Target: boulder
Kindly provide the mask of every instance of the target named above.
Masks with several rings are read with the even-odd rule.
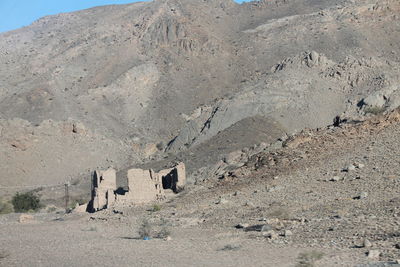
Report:
[[[88,204],[86,203],[87,204],[83,204],[81,205],[77,204],[73,211],[73,212],[80,213],[85,213],[87,210]]]
[[[21,214],[19,218],[19,223],[24,223],[22,224],[31,223],[34,221],[34,217],[32,215],[26,214]]]
[[[381,108],[381,107],[385,106],[386,102],[386,98],[383,94],[379,93],[375,93],[363,99],[364,106],[365,105],[371,107],[377,107]]]
[[[72,132],[78,134],[82,134],[82,135],[86,134],[86,129],[83,123],[79,122],[75,122],[74,124],[73,122],[72,128]]]
[[[379,259],[381,252],[378,250],[372,250],[368,251],[368,258],[371,259],[375,260]]]

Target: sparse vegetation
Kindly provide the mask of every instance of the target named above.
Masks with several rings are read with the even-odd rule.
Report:
[[[317,261],[322,259],[324,255],[324,253],[319,251],[308,251],[310,252],[306,252],[300,253],[297,259],[298,263],[297,261],[296,267],[314,267],[317,265],[315,265]]]
[[[5,201],[1,199],[0,200],[0,214],[6,214],[11,213],[13,212],[13,208],[11,203],[9,201]]]
[[[157,238],[161,238],[162,239],[166,238],[171,235],[170,229],[165,225],[164,224],[159,232],[158,231]]]
[[[72,186],[76,186],[80,183],[80,179],[78,178],[73,180],[72,179],[71,184]]]
[[[71,200],[68,206],[68,209],[71,210],[76,209],[74,208],[78,205],[81,205],[85,203],[85,200],[81,199],[75,199]]]
[[[147,237],[152,237],[152,227],[148,220],[146,219],[144,219],[141,223],[138,231],[139,237],[143,239]]]
[[[12,204],[14,208],[15,212],[20,212],[35,211],[42,207],[41,206],[39,197],[38,197],[31,192],[27,192],[22,194],[18,193],[15,194],[12,199]]]
[[[364,114],[369,114],[378,115],[384,113],[386,109],[384,108],[386,107],[380,107],[375,106],[371,107],[366,107],[364,111],[366,113]]]
[[[159,151],[162,151],[164,148],[164,142],[160,141],[162,142],[157,143],[156,146]]]
[[[57,209],[57,207],[53,206],[48,206],[46,210],[47,210],[48,213],[51,213],[56,211]]]
[[[151,209],[152,212],[157,212],[161,210],[161,206],[158,204],[154,204]]]

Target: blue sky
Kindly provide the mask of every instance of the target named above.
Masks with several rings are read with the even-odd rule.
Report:
[[[64,12],[69,12],[101,5],[118,4],[123,4],[135,2],[139,2],[134,0],[0,0],[0,32],[3,32],[19,28],[28,25],[38,18],[48,15],[51,15]],[[242,0],[235,0],[238,2],[245,2]]]

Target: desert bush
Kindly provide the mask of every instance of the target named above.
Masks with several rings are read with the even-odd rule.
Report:
[[[157,142],[156,146],[159,151],[162,151],[164,148],[164,143],[162,141],[158,143]]]
[[[161,206],[158,204],[154,204],[151,209],[152,212],[156,212],[161,210]]]
[[[152,227],[148,220],[144,219],[141,223],[141,224],[138,230],[139,237],[143,239],[147,237],[152,237]]]
[[[53,206],[48,206],[46,209],[47,212],[50,213],[55,212],[57,209],[57,207]]]
[[[0,214],[6,214],[11,213],[13,212],[13,208],[11,203],[9,201],[5,201],[1,199],[0,200]]]
[[[82,205],[86,203],[84,199],[80,198],[76,199],[71,199],[69,202],[68,209],[72,210],[75,209],[76,206],[78,205]]]
[[[15,212],[24,212],[32,210],[35,211],[42,207],[41,206],[39,197],[38,197],[31,192],[27,192],[29,193],[22,193],[24,194],[17,193],[13,196],[12,200],[12,204],[14,208]]]
[[[165,225],[160,229],[160,230],[157,235],[157,238],[161,238],[162,239],[166,238],[171,235],[171,232],[169,228]]]
[[[309,251],[311,252],[306,252],[300,253],[297,259],[298,261],[296,267],[314,267],[317,261],[323,258],[324,254],[324,253],[317,251]]]

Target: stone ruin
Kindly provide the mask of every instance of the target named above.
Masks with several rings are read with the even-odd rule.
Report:
[[[177,193],[184,189],[186,181],[185,163],[180,163],[172,168],[163,170],[157,173],[152,170],[134,169],[129,169],[127,173],[127,190],[117,187],[117,179],[116,170],[111,168],[105,171],[95,171],[93,175],[92,184],[92,191],[91,200],[86,211],[93,212],[116,206],[123,206],[137,204],[141,204],[156,201],[161,201],[165,199],[165,190],[171,190],[176,193]]]

